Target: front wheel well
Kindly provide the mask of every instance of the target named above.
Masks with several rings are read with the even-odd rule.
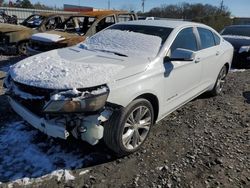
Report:
[[[134,100],[142,98],[148,100],[151,104],[153,106],[154,116],[154,123],[155,123],[158,117],[159,111],[159,101],[157,97],[153,94],[149,93],[144,93],[146,94],[143,94],[135,98]]]
[[[227,74],[229,71],[229,63],[225,63],[225,65],[227,69]]]

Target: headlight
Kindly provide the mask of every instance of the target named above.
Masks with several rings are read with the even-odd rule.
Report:
[[[243,46],[239,49],[239,53],[248,52],[250,51],[250,46]]]
[[[109,92],[109,90],[105,89],[106,90],[102,89],[101,88],[102,92],[98,92],[94,91],[94,92],[87,93],[87,96],[82,96],[82,95],[75,97],[69,97],[69,92],[63,94],[67,96],[66,98],[60,96],[59,98],[57,95],[58,100],[53,100],[53,98],[51,99],[47,105],[45,105],[44,110],[45,113],[73,113],[88,112],[92,112],[96,111],[100,109],[105,105]],[[79,95],[79,93],[75,93],[75,95]]]

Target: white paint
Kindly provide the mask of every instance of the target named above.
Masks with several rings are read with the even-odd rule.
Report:
[[[37,34],[33,34],[31,38],[33,40],[35,40],[45,42],[58,42],[64,40],[65,38],[61,36],[56,34],[44,33],[35,33]]]

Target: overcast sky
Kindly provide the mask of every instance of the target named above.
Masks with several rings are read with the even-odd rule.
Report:
[[[30,0],[34,3],[35,2],[39,2],[52,6],[63,7],[63,4],[71,4],[85,6],[90,6],[96,8],[108,8],[108,0],[53,0]],[[224,0],[224,4],[229,8],[234,16],[243,17],[250,17],[250,0]],[[221,0],[185,0],[187,1],[181,0],[146,0],[145,3],[145,10],[147,11],[154,7],[161,6],[159,5],[166,4],[174,4],[183,2],[194,3],[206,3],[211,4],[217,6],[220,4]],[[130,7],[136,10],[137,11],[142,10],[141,1],[142,0],[110,0],[111,8],[114,9],[128,8]]]

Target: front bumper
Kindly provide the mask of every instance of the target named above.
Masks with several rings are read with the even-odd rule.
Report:
[[[52,120],[45,120],[44,118],[40,118],[40,117],[34,114],[10,97],[8,97],[10,105],[11,105],[12,109],[26,121],[31,125],[42,132],[50,136],[57,138],[67,139],[68,135],[69,137],[69,133],[66,129],[65,123],[60,122],[56,122]]]

